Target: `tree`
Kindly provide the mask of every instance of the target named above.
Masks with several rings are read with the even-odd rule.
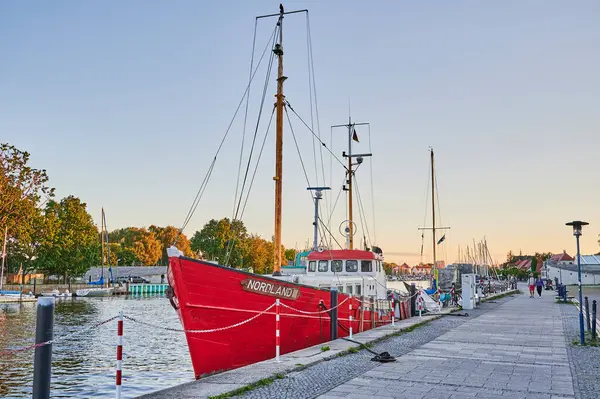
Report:
[[[161,264],[166,265],[168,262],[167,248],[174,244],[180,250],[187,256],[192,256],[193,253],[190,241],[184,233],[179,234],[179,229],[173,226],[161,227],[151,225],[148,230],[153,233],[156,239],[161,242],[162,248]]]
[[[212,260],[224,264],[238,266],[242,265],[244,252],[244,242],[247,236],[247,231],[242,221],[238,220],[230,221],[227,217],[219,220],[212,219],[203,226],[203,228],[195,233],[191,240],[191,250],[197,253],[201,252],[205,259]]]
[[[393,268],[398,266],[395,263],[383,262],[383,267],[386,274],[387,275],[392,275],[393,273]]]
[[[44,213],[44,219],[41,227],[44,233],[44,238],[40,243],[39,256],[36,260],[37,269],[42,270],[50,274],[63,275],[66,281],[67,276],[78,276],[83,274],[93,265],[97,265],[100,257],[98,231],[94,224],[91,216],[86,209],[86,204],[80,201],[77,197],[69,196],[58,202],[52,200],[47,203]]]
[[[109,233],[109,242],[120,244],[119,257],[124,259],[120,264],[128,264],[138,262],[144,265],[155,265],[159,260],[162,253],[162,243],[157,239],[153,233],[144,228],[129,227],[115,230]],[[132,260],[132,255],[136,259]],[[111,254],[111,263],[113,258]]]
[[[507,254],[507,255],[506,259],[507,263],[512,263],[514,258],[514,255],[511,249]]]
[[[286,249],[284,253],[285,260],[293,262],[295,261],[296,254],[296,250],[294,249]]]

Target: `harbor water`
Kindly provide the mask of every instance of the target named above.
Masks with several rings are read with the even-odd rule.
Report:
[[[96,327],[94,325],[117,315],[121,310],[126,315],[144,322],[177,329],[182,328],[176,313],[165,296],[130,296],[126,297],[86,298],[64,298],[56,300],[54,338],[60,341],[53,343],[51,398],[115,398],[115,379],[117,324],[116,320]],[[128,398],[194,380],[193,372],[184,333],[164,330],[136,323],[126,319],[124,325],[123,370],[123,397]],[[19,351],[12,351],[33,344],[35,340],[36,303],[10,304],[0,304],[0,398],[31,398],[32,393],[34,349]],[[59,338],[64,336],[83,330],[87,330],[64,341]]]

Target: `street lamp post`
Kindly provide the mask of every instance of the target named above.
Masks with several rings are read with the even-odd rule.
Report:
[[[573,234],[576,238],[577,254],[578,280],[579,294],[579,313],[580,335],[580,344],[583,345],[585,344],[584,331],[584,324],[582,307],[583,307],[582,285],[581,280],[580,248],[579,238],[582,234],[582,227],[589,224],[589,223],[581,221],[573,221],[565,224],[573,227]]]

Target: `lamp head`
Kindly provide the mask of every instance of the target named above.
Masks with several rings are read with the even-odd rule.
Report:
[[[572,226],[573,230],[573,235],[576,236],[581,236],[582,234],[582,227],[588,225],[589,223],[582,221],[574,221],[566,223],[566,225],[571,226]]]

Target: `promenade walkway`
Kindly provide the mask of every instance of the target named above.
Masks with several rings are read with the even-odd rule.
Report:
[[[341,397],[350,399],[393,398],[497,398],[558,399],[575,397],[560,307],[556,305],[553,291],[544,291],[541,298],[530,299],[528,294],[516,296],[492,310],[466,322],[398,358],[396,363],[382,364],[334,388],[318,398],[329,399]]]

